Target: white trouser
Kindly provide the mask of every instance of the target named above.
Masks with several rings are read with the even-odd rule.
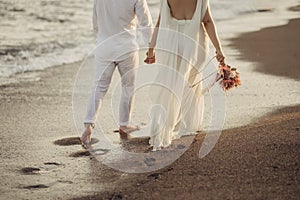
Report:
[[[115,61],[111,61],[105,60],[95,56],[95,81],[91,96],[90,97],[88,105],[87,113],[86,117],[84,121],[85,124],[95,124],[102,102],[108,90],[112,77],[114,71],[117,66],[118,70],[121,77],[122,88],[122,92],[120,101],[119,112],[119,126],[125,126],[129,124],[131,111],[131,106],[134,92],[135,74],[135,69],[138,65],[139,59],[138,52],[134,52],[124,56],[121,60]]]

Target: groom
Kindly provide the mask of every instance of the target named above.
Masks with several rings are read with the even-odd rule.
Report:
[[[85,130],[81,138],[82,143],[84,147],[91,144],[91,140],[92,128],[94,128],[95,124],[102,101],[109,87],[114,70],[117,66],[122,82],[122,92],[119,111],[119,130],[120,134],[126,134],[138,130],[138,127],[132,127],[129,125],[131,109],[131,105],[134,91],[135,71],[139,61],[137,49],[136,34],[137,25],[135,20],[137,17],[140,28],[147,28],[142,31],[145,42],[150,42],[152,22],[151,17],[146,0],[94,0],[93,22],[94,30],[97,36],[97,47],[94,52],[95,56],[95,79],[94,86],[91,97],[90,96],[86,117],[84,121],[85,126]]]

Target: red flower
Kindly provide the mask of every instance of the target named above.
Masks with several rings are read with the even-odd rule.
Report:
[[[232,68],[228,65],[221,65],[220,63],[219,67],[219,71],[217,77],[217,82],[218,80],[221,87],[222,87],[224,91],[227,91],[235,87],[237,87],[241,85],[241,82],[239,78],[239,74],[236,69],[237,68]]]

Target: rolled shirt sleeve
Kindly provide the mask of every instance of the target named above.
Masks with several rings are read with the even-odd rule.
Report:
[[[139,24],[140,29],[145,43],[148,44],[149,44],[150,41],[152,36],[152,27],[153,25],[151,16],[146,0],[136,0],[135,6],[135,10],[136,14]]]
[[[93,30],[95,35],[97,35],[99,30],[97,29],[99,29],[98,26],[97,15],[96,6],[97,0],[94,0],[93,11]]]

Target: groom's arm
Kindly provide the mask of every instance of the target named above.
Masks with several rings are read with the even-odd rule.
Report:
[[[153,25],[151,16],[146,0],[136,0],[135,7],[135,12],[137,16],[138,22],[139,20],[139,25],[142,29],[142,31],[144,42],[149,43],[151,39],[152,31],[152,27]]]
[[[96,9],[97,5],[97,0],[94,0],[93,11],[93,30],[96,37],[98,33],[98,26],[97,13]]]

